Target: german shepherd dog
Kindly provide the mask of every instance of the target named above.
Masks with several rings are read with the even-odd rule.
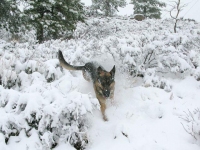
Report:
[[[115,80],[114,82],[115,70],[115,65],[110,72],[108,72],[105,70],[104,70],[102,66],[99,66],[99,65],[92,62],[87,63],[83,66],[75,66],[68,64],[65,60],[61,51],[59,51],[58,56],[60,64],[62,67],[68,70],[82,70],[83,76],[87,81],[91,81],[93,82],[93,86],[96,96],[99,101],[101,108],[101,110],[103,117],[104,120],[107,121],[107,118],[105,114],[106,106],[106,100],[109,99],[113,100],[114,96]]]

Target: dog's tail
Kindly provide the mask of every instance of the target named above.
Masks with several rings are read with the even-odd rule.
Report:
[[[59,51],[58,54],[59,61],[61,66],[66,69],[69,70],[84,70],[85,68],[85,66],[75,66],[68,64],[65,60],[61,51]]]

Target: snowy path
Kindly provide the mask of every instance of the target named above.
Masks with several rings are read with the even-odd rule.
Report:
[[[108,104],[107,115],[109,119],[109,122],[104,122],[101,117],[100,111],[97,110],[94,114],[89,116],[90,127],[89,128],[88,134],[90,145],[86,148],[89,150],[100,150],[104,149],[111,150],[119,150],[123,149],[130,150],[178,150],[199,150],[199,146],[195,143],[196,141],[188,134],[184,130],[181,123],[183,120],[179,118],[180,115],[184,115],[184,111],[192,110],[200,106],[199,96],[200,97],[199,87],[200,89],[200,83],[189,77],[182,81],[177,81],[173,82],[173,90],[168,93],[160,89],[151,87],[147,88],[141,86],[124,88],[125,79],[118,77],[116,86],[115,96],[115,100],[114,104]]]

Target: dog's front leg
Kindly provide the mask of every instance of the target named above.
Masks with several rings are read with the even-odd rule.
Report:
[[[101,108],[101,110],[104,121],[107,121],[108,120],[105,114],[106,106],[106,100],[104,97],[103,99],[102,92],[100,89],[99,90],[95,84],[94,83],[94,88],[96,96],[96,97],[98,100],[100,104]]]
[[[105,102],[100,102],[102,115],[104,120],[104,121],[108,121],[108,120],[105,114],[106,106]]]
[[[114,91],[111,91],[109,99],[110,99],[112,105],[114,102]]]

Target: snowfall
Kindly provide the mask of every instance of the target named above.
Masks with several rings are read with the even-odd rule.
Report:
[[[118,17],[116,18],[91,18],[87,20],[87,24],[79,23],[74,34],[74,39],[68,40],[64,39],[47,41],[39,45],[34,36],[34,31],[23,34],[21,41],[17,41],[9,40],[10,34],[1,29],[0,54],[0,150],[46,150],[50,149],[59,150],[65,149],[70,150],[80,149],[93,150],[193,150],[200,150],[200,28],[200,23],[189,20],[179,20],[176,34],[173,30],[174,20],[145,20],[140,22],[124,17]],[[107,105],[106,114],[109,121],[103,121],[99,103],[95,96],[92,83],[85,81],[80,71],[69,71],[60,67],[57,57],[58,50],[62,51],[67,62],[74,65],[83,65],[87,62],[92,61],[96,61],[108,71],[115,65],[116,65],[114,102],[107,100]]]

